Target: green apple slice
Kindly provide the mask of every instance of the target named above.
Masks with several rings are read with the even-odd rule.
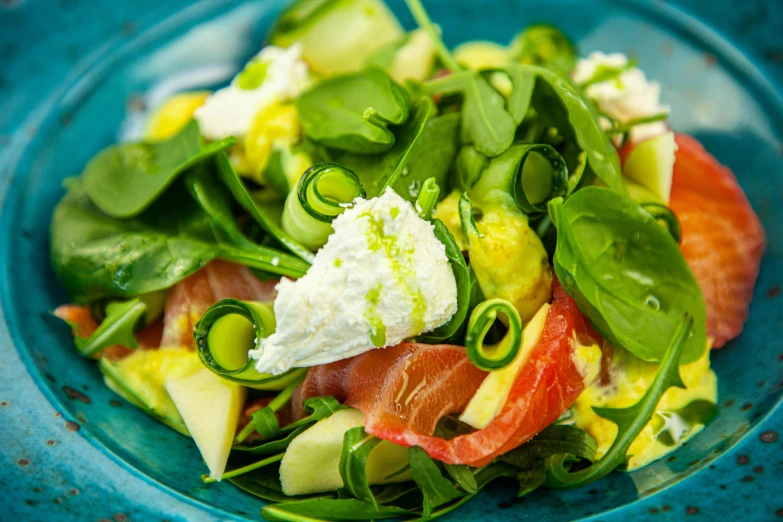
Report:
[[[673,132],[669,132],[663,135],[644,141],[635,146],[625,163],[623,174],[630,179],[655,194],[667,204],[669,203],[672,184],[673,170],[675,158],[676,145]]]
[[[175,377],[167,379],[164,385],[196,444],[209,470],[211,478],[221,480],[225,468],[241,411],[245,401],[247,388],[219,377],[204,367],[194,373],[183,377]]]
[[[352,428],[364,426],[364,416],[360,411],[353,409],[343,409],[317,423],[300,434],[291,442],[280,464],[280,479],[283,492],[289,496],[334,491],[343,486],[339,466],[345,432]],[[371,451],[365,466],[369,484],[381,484],[411,480],[409,472],[394,474],[407,465],[407,448],[393,444],[387,441],[383,441]],[[389,479],[392,474],[396,475]]]
[[[499,44],[489,41],[472,41],[461,44],[453,50],[453,54],[456,61],[461,65],[470,69],[478,70],[488,68],[499,67],[509,62],[509,54],[507,48]]]
[[[499,414],[505,403],[516,379],[541,337],[550,305],[545,303],[524,328],[522,346],[513,362],[503,369],[489,373],[470,401],[460,417],[461,421],[477,429],[484,429]]]

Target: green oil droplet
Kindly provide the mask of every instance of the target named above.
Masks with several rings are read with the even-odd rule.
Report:
[[[335,267],[339,267],[342,265],[342,261],[341,258],[335,258],[333,263]]]

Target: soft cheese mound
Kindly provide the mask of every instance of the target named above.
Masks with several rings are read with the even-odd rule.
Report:
[[[586,87],[586,94],[595,101],[601,111],[621,123],[625,123],[631,120],[669,112],[669,107],[660,103],[661,88],[658,83],[647,79],[645,73],[637,67],[629,67],[629,59],[622,53],[605,54],[600,52],[594,52],[579,60],[572,75],[574,80],[578,83],[590,82],[599,72],[614,69],[623,71],[612,79],[591,84]],[[669,130],[664,122],[655,122],[635,126],[631,131],[631,140],[637,142],[664,134]]]
[[[333,221],[334,232],[316,256],[306,275],[297,280],[282,279],[278,286],[274,308],[277,324],[275,333],[262,341],[259,348],[250,352],[258,372],[279,374],[293,367],[309,367],[348,358],[376,348],[394,345],[408,338],[434,329],[448,322],[457,309],[457,293],[456,282],[442,243],[435,237],[433,224],[420,218],[410,203],[389,188],[382,196],[367,200],[358,198],[353,206]]]
[[[297,43],[288,48],[269,46],[265,47],[228,86],[209,96],[204,104],[196,110],[195,115],[202,135],[209,140],[218,140],[229,136],[242,137],[247,133],[255,116],[260,110],[273,104],[295,99],[309,84],[310,80],[307,63],[303,62],[301,45]],[[241,81],[254,73],[258,81]]]

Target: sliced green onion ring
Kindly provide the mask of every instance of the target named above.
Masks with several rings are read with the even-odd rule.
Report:
[[[681,226],[679,220],[672,210],[665,205],[657,203],[643,203],[641,205],[643,209],[651,215],[668,230],[678,244],[681,243],[682,237]]]
[[[332,220],[350,207],[357,197],[365,197],[366,194],[361,182],[354,172],[344,166],[334,163],[318,163],[306,171],[299,180],[296,189],[288,193],[282,218],[282,226],[284,231],[312,250],[316,250],[325,244],[328,237],[333,231],[331,224]]]
[[[415,208],[417,212],[422,219],[428,220],[432,219],[432,212],[438,200],[440,189],[434,177],[429,177],[423,184],[421,188],[415,204]]]
[[[513,145],[505,152],[491,160],[478,181],[468,193],[472,199],[483,202],[495,202],[508,205],[513,204],[528,215],[547,212],[547,202],[555,197],[565,196],[568,190],[568,172],[565,160],[552,146],[546,144],[518,143]]]
[[[496,371],[508,366],[516,357],[522,344],[523,336],[521,319],[517,310],[511,303],[503,299],[488,299],[476,306],[470,317],[466,339],[466,346],[469,357],[475,366],[486,371]],[[499,314],[505,316],[508,329],[505,335],[497,344],[486,346],[483,341],[489,330],[497,319]]]
[[[223,378],[251,388],[266,390],[282,390],[306,372],[306,368],[294,369],[277,376],[258,372],[248,354],[249,350],[256,348],[259,342],[274,332],[276,324],[271,304],[241,301],[234,299],[223,299],[208,309],[196,326],[195,333],[196,346],[202,363],[210,370]]]

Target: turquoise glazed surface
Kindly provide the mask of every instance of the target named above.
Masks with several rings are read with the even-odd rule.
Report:
[[[0,354],[0,467],[0,519],[37,521],[130,520],[256,520],[262,503],[226,483],[206,486],[198,479],[204,469],[193,443],[122,401],[104,386],[96,365],[75,355],[67,329],[47,313],[67,299],[48,265],[47,231],[53,206],[62,195],[61,180],[77,174],[93,154],[116,139],[138,134],[145,109],[177,90],[222,84],[258,49],[282,2],[147,0],[120,2],[76,0],[0,0]],[[664,102],[672,106],[672,126],[692,134],[735,172],[767,229],[768,247],[744,334],[712,357],[720,381],[720,416],[697,437],[669,458],[630,474],[616,473],[581,490],[541,491],[513,503],[513,490],[500,483],[450,516],[448,520],[618,520],[743,519],[768,520],[783,516],[783,422],[780,407],[783,346],[778,332],[783,324],[783,160],[783,103],[777,91],[783,82],[783,4],[759,0],[742,2],[685,0],[670,3],[597,0],[430,0],[425,2],[451,45],[473,37],[506,42],[525,24],[544,21],[559,25],[578,42],[581,51],[620,51],[638,57],[647,75],[662,82]],[[404,25],[412,25],[400,2],[392,2]]]

